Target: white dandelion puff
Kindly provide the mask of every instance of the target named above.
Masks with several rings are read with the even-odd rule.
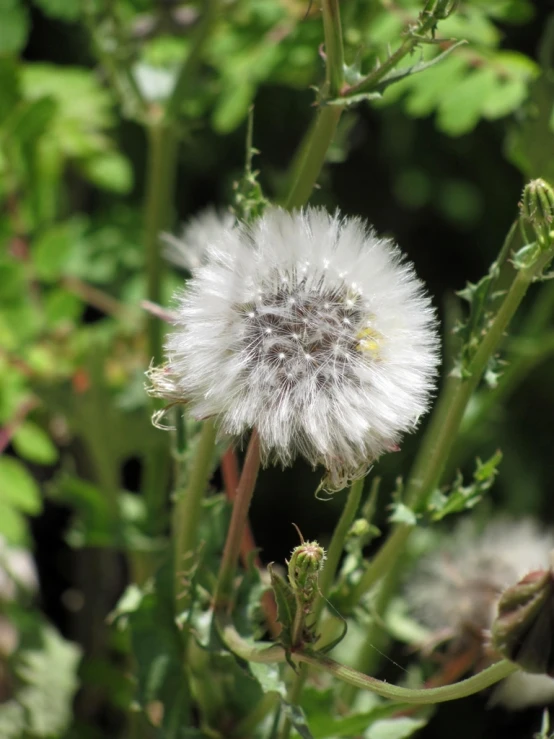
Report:
[[[490,629],[497,614],[498,603],[503,592],[531,572],[546,569],[550,566],[550,553],[554,546],[554,534],[542,530],[531,520],[514,521],[501,519],[488,524],[481,533],[477,533],[472,521],[463,521],[453,532],[445,546],[425,556],[411,575],[406,590],[406,597],[414,615],[420,622],[440,635],[450,639],[453,653],[467,648],[473,642],[480,650],[478,661],[482,665],[491,659],[488,646]],[[530,675],[520,671],[501,682],[494,692],[490,702],[516,710],[532,705],[544,704],[554,700],[554,680],[544,675]]]
[[[222,433],[239,436],[255,427],[259,433],[263,462],[276,461],[288,466],[299,453],[315,466],[320,464],[327,468],[329,488],[342,488],[347,481],[363,475],[379,455],[395,447],[403,433],[413,431],[429,405],[438,363],[437,321],[430,300],[412,268],[392,241],[378,238],[360,219],[335,217],[320,208],[291,213],[272,207],[250,226],[220,226],[219,235],[210,239],[206,265],[199,267],[179,298],[175,328],[167,340],[163,387],[157,387],[157,371],[151,374],[152,392],[162,397],[182,397],[195,417],[217,417]]]
[[[203,264],[207,256],[209,248],[217,244],[220,239],[225,237],[226,232],[234,226],[235,218],[230,212],[220,211],[211,206],[191,218],[184,226],[180,238],[170,234],[163,234],[162,239],[164,243],[164,255],[167,260],[176,266],[185,269],[191,273]]]

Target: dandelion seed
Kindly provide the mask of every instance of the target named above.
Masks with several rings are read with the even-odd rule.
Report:
[[[489,631],[496,616],[498,603],[503,592],[530,572],[547,568],[550,563],[550,553],[554,546],[554,535],[541,531],[532,520],[518,521],[500,520],[489,524],[479,536],[470,522],[464,521],[449,538],[448,545],[424,557],[410,578],[406,591],[406,597],[416,618],[439,635],[447,636],[450,642],[449,653],[455,656],[473,647],[477,649],[476,665],[479,669],[499,657],[489,653]],[[532,675],[520,672],[504,680],[494,691],[490,702],[514,710],[534,705],[546,704],[554,700],[554,680],[544,675]]]
[[[208,207],[192,218],[186,223],[179,238],[169,234],[164,234],[162,238],[164,243],[164,255],[167,260],[176,266],[185,269],[191,273],[204,263],[210,246],[215,244],[223,237],[227,230],[233,228],[236,219],[231,213],[218,211],[212,207]]]
[[[328,471],[327,484],[330,489],[341,489],[348,481],[365,474],[376,458],[399,442],[403,433],[412,431],[429,406],[438,360],[437,321],[429,299],[412,268],[391,240],[379,239],[361,220],[330,215],[320,208],[291,214],[273,207],[252,225],[232,228],[222,223],[218,235],[211,237],[206,264],[196,270],[178,304],[178,321],[166,344],[167,362],[163,386],[159,387],[157,369],[150,374],[153,394],[173,399],[180,394],[196,417],[216,416],[222,432],[237,437],[256,426],[264,462],[289,464],[299,453],[315,466],[321,464]],[[175,387],[167,393],[168,372]]]

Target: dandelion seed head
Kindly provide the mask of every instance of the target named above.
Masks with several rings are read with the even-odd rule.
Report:
[[[500,519],[487,525],[479,534],[471,521],[463,521],[449,537],[446,546],[425,556],[411,575],[406,588],[406,598],[415,617],[424,625],[436,632],[450,635],[454,649],[463,647],[469,637],[481,641],[482,658],[486,660],[489,631],[497,614],[498,603],[502,593],[532,571],[547,569],[550,565],[550,554],[554,546],[554,534],[541,530],[533,520],[512,521],[507,519]],[[491,699],[491,704],[517,710],[533,705],[545,704],[554,700],[554,680],[545,675],[531,675],[521,672],[508,677],[496,687]]]
[[[198,417],[217,416],[222,431],[238,437],[254,426],[258,430],[264,460],[290,464],[299,453],[313,465],[321,464],[327,469],[330,488],[342,488],[347,481],[364,474],[378,456],[398,443],[403,433],[412,430],[428,407],[438,363],[438,344],[435,313],[414,270],[391,241],[378,238],[361,220],[335,217],[318,208],[292,214],[273,207],[250,227],[221,228],[220,237],[211,241],[207,263],[198,269],[179,300],[178,321],[166,344],[169,371],[178,390]]]

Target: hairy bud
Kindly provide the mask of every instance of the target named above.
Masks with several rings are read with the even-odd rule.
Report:
[[[524,189],[520,206],[521,215],[524,225],[529,224],[534,231],[539,242],[543,242],[551,238],[551,234],[554,220],[554,192],[551,186],[543,179],[536,179],[528,183]]]
[[[315,540],[311,542],[304,542],[294,548],[288,566],[288,575],[290,584],[299,604],[305,613],[309,611],[318,592],[318,578],[326,558],[325,551]]]

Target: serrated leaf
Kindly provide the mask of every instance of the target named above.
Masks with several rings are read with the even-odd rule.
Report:
[[[42,428],[32,421],[26,420],[15,431],[12,438],[12,443],[18,455],[29,461],[39,464],[48,465],[54,464],[58,458],[58,450],[47,433]]]
[[[483,463],[478,458],[472,482],[469,486],[464,486],[462,476],[458,475],[450,492],[447,496],[437,491],[431,496],[429,507],[432,521],[439,521],[449,514],[456,513],[471,509],[480,502],[483,496],[491,487],[498,472],[498,466],[503,458],[501,452],[497,451],[490,459]]]
[[[481,117],[488,98],[493,94],[497,83],[496,71],[490,67],[486,66],[472,71],[454,87],[451,87],[446,95],[444,95],[439,105],[437,123],[440,129],[452,136],[457,136],[468,132],[473,129]]]
[[[10,505],[21,512],[32,515],[40,513],[42,506],[41,495],[37,484],[31,475],[19,461],[11,457],[4,456],[0,458],[0,490],[2,494],[2,502]]]

